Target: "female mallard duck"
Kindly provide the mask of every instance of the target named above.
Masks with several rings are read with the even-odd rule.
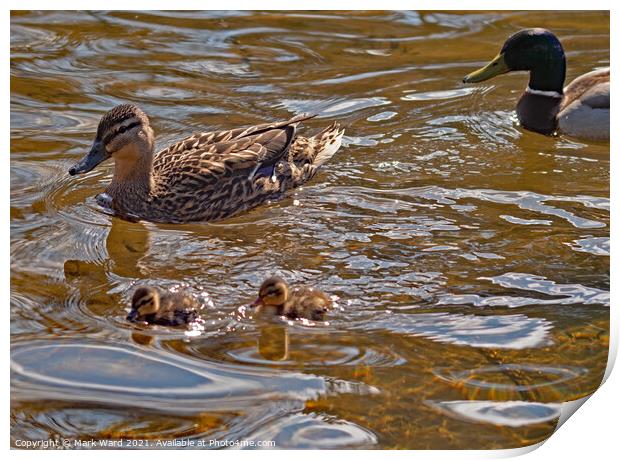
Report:
[[[316,289],[304,287],[297,287],[290,289],[286,282],[280,277],[274,276],[265,280],[260,287],[257,299],[250,305],[253,307],[258,307],[258,311],[270,309],[274,313],[279,316],[285,316],[291,319],[303,318],[318,321],[323,320],[325,315],[333,306],[332,300],[324,293]]]
[[[104,115],[99,124],[95,140],[89,153],[68,171],[72,175],[88,172],[111,156],[115,161],[114,177],[104,193],[97,196],[99,203],[124,216],[158,222],[178,223],[221,219],[254,207],[266,201],[281,197],[284,192],[300,185],[311,179],[321,165],[330,159],[340,146],[344,131],[335,123],[312,138],[296,137],[297,125],[315,115],[301,114],[287,121],[216,132],[199,133],[174,144],[154,155],[154,133],[144,112],[134,105],[124,104],[114,108]]]
[[[133,322],[145,322],[149,324],[154,324],[166,326],[178,326],[187,325],[195,321],[199,318],[198,310],[200,309],[200,304],[196,299],[182,292],[161,292],[156,287],[143,286],[136,289],[132,298],[131,306],[131,310],[126,319]]]
[[[566,65],[565,55],[560,42],[554,34],[547,30],[538,28],[523,30],[509,37],[498,55],[486,66],[466,76],[462,82],[471,83],[484,81],[497,75],[513,71],[523,70],[531,72],[528,86],[518,102],[516,111],[521,125],[526,129],[548,135],[559,131],[568,135],[593,140],[610,140],[610,68],[604,68],[587,73],[577,78],[564,88]]]

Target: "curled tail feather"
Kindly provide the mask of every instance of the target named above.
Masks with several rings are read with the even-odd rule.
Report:
[[[340,129],[340,125],[336,122],[335,122],[323,131],[312,138],[315,142],[315,155],[311,163],[317,168],[329,160],[336,152],[340,148],[345,129]]]
[[[341,145],[344,129],[340,129],[339,123],[334,123],[314,136],[310,137],[296,137],[289,149],[288,156],[288,163],[291,168],[291,183],[288,187],[297,187],[310,180],[322,165],[332,158]]]
[[[325,163],[334,155],[341,145],[342,137],[344,133],[343,129],[341,130],[338,123],[334,122],[333,124],[314,136],[308,138],[297,136],[290,147],[288,161],[299,168],[309,166],[315,169]]]

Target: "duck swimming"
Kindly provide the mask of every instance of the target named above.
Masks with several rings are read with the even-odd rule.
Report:
[[[610,71],[609,67],[592,71],[578,77],[565,87],[566,61],[564,51],[560,42],[554,34],[545,29],[536,28],[519,31],[507,39],[498,55],[486,66],[468,75],[463,79],[464,83],[482,82],[500,74],[521,70],[531,72],[528,86],[518,102],[516,110],[519,121],[524,128],[543,134],[550,135],[559,131],[568,135],[591,140],[608,141],[610,137]]]
[[[99,123],[95,139],[89,153],[68,171],[70,175],[86,173],[111,157],[115,162],[113,178],[105,192],[97,196],[97,202],[125,217],[163,223],[179,223],[222,219],[255,207],[267,201],[279,198],[288,190],[302,185],[313,177],[321,165],[328,161],[340,147],[344,131],[335,123],[314,136],[307,138],[296,136],[297,126],[316,115],[302,114],[285,121],[223,131],[199,133],[178,142],[154,155],[155,136],[146,114],[135,105],[125,104],[115,107],[104,115]]]
[[[200,304],[196,299],[182,292],[160,292],[158,288],[147,286],[143,286],[137,288],[133,295],[131,305],[131,311],[127,317],[127,321],[138,322],[167,326],[178,326],[187,325],[195,321],[199,318],[198,310],[200,309]]]
[[[270,311],[279,316],[285,316],[290,319],[297,319],[301,318],[318,321],[323,320],[325,315],[333,306],[332,300],[324,293],[314,288],[302,287],[297,287],[290,289],[287,283],[281,277],[273,276],[265,280],[260,287],[257,299],[250,305],[253,307],[258,307],[258,312],[265,310]]]

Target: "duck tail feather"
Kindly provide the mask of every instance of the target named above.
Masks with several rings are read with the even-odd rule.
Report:
[[[315,142],[315,155],[312,162],[314,166],[318,167],[330,160],[340,147],[342,142],[342,138],[344,134],[344,129],[340,129],[340,125],[335,121],[333,124],[312,138]]]

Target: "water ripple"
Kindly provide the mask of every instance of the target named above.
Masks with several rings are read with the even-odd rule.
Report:
[[[595,255],[608,256],[610,255],[610,237],[588,237],[575,240],[571,243],[565,243],[574,250],[578,252],[583,252],[593,254]]]
[[[559,284],[542,276],[520,273],[507,273],[499,276],[478,278],[484,280],[488,280],[505,288],[512,288],[536,292],[551,296],[560,297],[552,299],[545,299],[511,296],[499,296],[481,297],[477,295],[451,295],[441,296],[439,303],[444,304],[471,304],[477,306],[496,306],[519,307],[527,305],[568,305],[577,304],[610,306],[610,295],[609,291],[573,284]]]
[[[573,366],[556,367],[545,365],[519,364],[502,364],[458,371],[451,369],[435,369],[434,374],[439,378],[459,387],[486,391],[489,396],[491,392],[512,392],[511,396],[521,393],[530,394],[534,391],[538,392],[542,389],[557,388],[563,385],[572,385],[588,373],[587,369]]]
[[[479,423],[488,423],[503,426],[518,427],[555,421],[561,416],[561,404],[555,403],[545,403],[518,401],[455,401],[428,401],[428,405],[451,416]]]
[[[372,321],[358,327],[367,330],[385,330],[400,334],[407,334],[424,337],[437,342],[476,347],[492,348],[523,349],[550,345],[552,341],[549,332],[553,326],[549,321],[541,318],[533,318],[523,315],[491,315],[483,316],[459,314],[440,312],[442,313],[390,314],[377,315]]]
[[[108,439],[275,440],[281,448],[346,448],[513,447],[540,442],[554,427],[544,406],[505,405],[516,400],[537,404],[575,399],[596,390],[604,371],[609,340],[609,146],[533,134],[518,125],[513,105],[527,82],[522,75],[505,76],[481,85],[462,85],[462,76],[484,63],[509,30],[528,22],[528,12],[357,11],[334,14],[280,11],[11,11],[11,312],[12,368],[11,439]],[[298,131],[304,136],[337,121],[346,129],[342,148],[309,183],[283,199],[221,222],[172,225],[122,221],[97,205],[94,198],[112,179],[111,161],[80,177],[69,177],[66,170],[89,149],[101,115],[117,103],[136,102],[149,115],[160,148],[196,132],[282,119],[306,111],[319,113]],[[325,324],[254,319],[247,309],[263,279],[274,274],[322,289],[337,301]],[[187,290],[202,300],[200,329],[132,325],[125,319],[131,295],[138,283]],[[538,12],[547,27],[561,29],[571,57],[579,56],[577,73],[608,63],[609,16],[600,12]],[[435,429],[448,422],[450,430]]]
[[[377,438],[374,433],[353,423],[320,414],[295,414],[284,417],[274,423],[259,430],[249,437],[250,440],[273,440],[278,448],[289,449],[293,448],[300,449],[322,449],[367,448],[377,443]]]
[[[202,409],[215,410],[230,410],[236,408],[243,400],[270,401],[274,396],[300,400],[310,399],[333,392],[359,391],[361,385],[335,380],[329,381],[317,376],[291,373],[285,374],[279,373],[277,378],[268,371],[243,371],[237,368],[198,362],[161,351],[145,353],[139,349],[126,345],[122,348],[110,345],[63,342],[54,344],[35,343],[24,346],[14,346],[12,350],[11,365],[15,385],[13,394],[20,400],[44,397],[65,400],[99,401],[104,403],[149,408],[157,401],[158,409],[181,413],[195,412]],[[135,398],[135,394],[142,394],[147,398]],[[79,395],[74,392],[77,387],[81,390]]]

